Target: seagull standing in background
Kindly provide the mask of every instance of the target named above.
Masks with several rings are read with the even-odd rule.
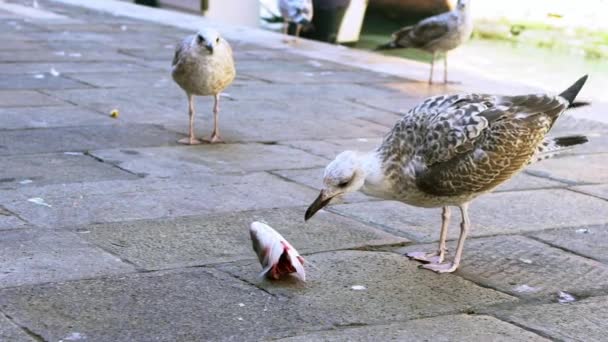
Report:
[[[343,152],[327,166],[324,176],[324,188],[305,213],[305,220],[309,219],[319,210],[344,194],[360,190],[368,195],[385,199],[400,201],[410,205],[429,208],[443,207],[441,231],[438,250],[431,253],[418,252],[408,253],[409,257],[427,263],[422,267],[441,273],[455,271],[460,264],[465,240],[470,229],[468,211],[469,203],[479,196],[492,190],[515,175],[529,164],[552,156],[572,146],[588,142],[585,136],[573,136],[550,138],[545,136],[563,112],[571,105],[586,81],[585,75],[558,96],[542,95],[503,96],[479,94],[430,97],[409,111],[394,127],[377,149],[368,153],[349,151]],[[459,207],[462,218],[456,252],[452,262],[444,263],[447,233],[450,217],[450,205]]]
[[[218,32],[212,29],[202,29],[194,35],[188,36],[177,46],[172,64],[172,76],[174,80],[187,94],[189,105],[189,137],[179,140],[180,143],[192,145],[202,143],[194,135],[194,121],[195,113],[193,99],[194,95],[204,96],[214,95],[214,129],[209,142],[214,143],[222,141],[219,132],[218,122],[220,93],[233,82],[236,72],[231,48],[228,42],[221,37]]]
[[[431,53],[432,54],[429,84],[433,84],[433,76],[434,64],[437,53],[444,53],[444,83],[448,83],[447,53],[469,40],[473,30],[473,25],[472,18],[470,14],[470,0],[459,0],[455,9],[451,11],[424,19],[415,25],[405,27],[394,33],[390,42],[377,47],[376,50],[381,50],[405,48],[417,48]]]
[[[311,23],[313,15],[313,5],[312,0],[279,0],[279,8],[284,21],[283,33],[287,36],[288,33],[289,23],[296,23],[296,28],[295,37],[293,41],[295,43],[300,34],[301,30],[303,26]]]

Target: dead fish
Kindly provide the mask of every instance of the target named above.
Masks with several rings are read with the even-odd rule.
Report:
[[[305,281],[304,259],[292,245],[281,235],[271,227],[261,222],[253,222],[250,227],[250,232],[253,248],[256,253],[263,268],[260,277],[266,276],[268,278],[276,280],[287,274],[296,273],[297,277],[303,281]]]

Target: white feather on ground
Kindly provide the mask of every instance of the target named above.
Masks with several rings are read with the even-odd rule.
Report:
[[[304,266],[304,259],[294,247],[280,234],[271,227],[261,222],[253,222],[250,227],[250,233],[253,247],[263,268],[259,277],[266,277],[275,280],[292,273],[296,273],[297,277],[304,281],[306,280]]]

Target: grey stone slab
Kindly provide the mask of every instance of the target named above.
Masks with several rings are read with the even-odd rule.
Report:
[[[176,271],[147,273],[125,276],[14,288],[0,291],[0,308],[20,324],[28,327],[47,341],[67,340],[71,335],[93,341],[254,341],[291,335],[307,326],[324,326],[321,320],[306,317],[296,310],[285,315],[287,307],[282,300],[219,272],[202,268]]]
[[[608,225],[599,225],[577,228],[568,228],[544,231],[532,234],[534,238],[539,239],[545,242],[563,249],[572,251],[580,255],[593,259],[608,263],[608,251],[605,246],[608,246]]]
[[[161,147],[157,148],[101,150],[90,152],[93,156],[109,163],[115,164],[126,170],[136,173],[165,177],[194,172],[207,172],[211,170],[218,173],[232,173],[286,169],[295,169],[304,167],[325,165],[328,160],[286,146],[257,144],[221,144],[219,145],[203,145],[188,147]]]
[[[406,95],[393,95],[389,97],[383,96],[356,97],[351,99],[353,102],[394,113],[400,116],[404,115],[409,110],[418,105],[425,98],[421,97],[410,97]]]
[[[337,101],[320,102],[316,104],[312,101],[303,102],[296,100],[286,103],[281,103],[270,100],[264,101],[256,100],[238,101],[224,101],[220,115],[220,126],[223,138],[228,142],[249,141],[257,141],[270,142],[288,140],[312,140],[350,138],[374,138],[382,136],[389,130],[384,126],[368,121],[367,117],[379,116],[385,113],[369,110],[360,110],[348,103]],[[198,135],[209,136],[212,130],[211,98],[204,98],[200,102],[209,103],[198,107],[198,124],[195,128]],[[186,103],[185,99],[177,102],[170,100],[162,105],[174,108],[181,102],[183,110],[183,119],[165,125],[176,132],[186,132],[188,123],[186,117]],[[232,92],[233,86],[228,92],[233,96]]]
[[[106,124],[115,124],[116,121],[102,115],[89,109],[75,106],[53,106],[49,107],[14,107],[4,108],[0,107],[0,129],[21,129],[38,128],[97,125]]]
[[[250,70],[242,72],[247,75],[270,82],[282,84],[288,83],[293,84],[300,84],[339,83],[368,83],[394,81],[399,79],[391,75],[383,74],[360,70],[354,71],[318,70],[310,71],[298,71],[268,70]]]
[[[39,48],[41,47],[34,42],[28,41],[9,39],[7,40],[3,40],[3,44],[0,47],[0,51],[4,51],[5,50],[9,51],[20,50],[34,50]]]
[[[608,331],[608,297],[596,297],[586,299],[582,301],[568,304],[554,304],[528,305],[520,306],[508,311],[502,311],[498,313],[500,318],[513,322],[521,326],[531,330],[536,331],[556,340],[569,341],[595,341],[600,342],[606,340],[606,331]]]
[[[143,49],[127,48],[118,50],[123,54],[141,59],[148,60],[160,60],[168,62],[172,60],[175,50],[175,46],[164,48],[141,48]],[[178,39],[172,43],[176,44],[180,41]]]
[[[21,342],[35,342],[35,340],[29,336],[22,330],[17,326],[11,322],[0,313],[0,340],[4,341]]]
[[[89,86],[83,83],[79,82],[60,76],[53,76],[49,74],[25,75],[12,75],[3,75],[0,79],[0,89],[14,90],[27,89],[59,89],[82,88],[88,88]]]
[[[111,51],[89,50],[82,49],[74,50],[58,50],[54,51],[45,49],[43,50],[37,50],[34,52],[26,50],[8,51],[0,51],[0,62],[67,62],[90,61],[97,61],[101,62],[114,61],[118,62],[122,61],[129,62],[134,62],[134,58],[126,55]]]
[[[278,87],[274,84],[261,85],[257,87],[255,92],[251,92],[247,87],[233,87],[230,92],[234,97],[242,100],[264,98],[268,99],[277,98],[289,98],[290,100],[303,99],[315,103],[327,100],[377,97],[387,99],[397,98],[403,95],[398,92],[364,85],[352,84],[329,83],[327,84],[321,84],[299,85],[285,84]],[[316,101],[310,101],[310,99],[316,99]],[[292,95],[297,93],[297,96]]]
[[[308,268],[306,285],[288,279],[278,282],[264,281],[258,285],[270,293],[288,297],[291,304],[326,317],[327,322],[336,325],[352,325],[384,323],[465,311],[492,305],[514,302],[514,298],[499,292],[478,286],[455,275],[438,275],[418,269],[416,264],[397,254],[377,252],[343,251],[314,254],[306,257],[316,268]],[[221,269],[232,273],[240,278],[253,282],[259,282],[256,278],[260,268],[252,261],[248,264],[221,266]],[[353,290],[352,286],[364,286],[366,290]]]
[[[571,110],[561,115],[555,124],[551,131],[551,135],[555,136],[559,136],[573,134],[591,134],[592,137],[596,134],[604,134],[608,132],[608,124],[589,119],[581,118],[577,113],[582,109],[588,108],[595,111],[594,104],[590,106],[579,109]]]
[[[106,181],[87,183],[75,183],[64,185],[51,185],[21,189],[17,191],[0,191],[0,198],[4,198],[3,206],[33,224],[49,228],[83,225],[94,223],[109,222],[209,214],[271,208],[306,206],[318,193],[307,188],[265,173],[255,173],[246,175],[220,175],[198,174],[189,179],[158,180],[146,179],[127,181]],[[51,207],[40,205],[27,200],[33,198],[40,198]]]
[[[557,181],[531,175],[524,172],[521,172],[495,189],[494,191],[498,192],[503,191],[510,191],[533,190],[537,189],[560,188],[565,188],[568,184]]]
[[[13,213],[4,208],[5,207],[0,206],[0,230],[9,229],[22,228],[28,225],[25,222]]]
[[[279,339],[279,341],[289,342],[322,341],[328,342],[349,341],[376,341],[380,340],[387,341],[435,341],[439,342],[462,341],[500,341],[504,342],[525,341],[550,341],[540,336],[511,324],[499,320],[491,316],[479,315],[475,316],[465,315],[450,315],[409,321],[407,322],[373,326],[358,327],[305,334],[294,337]]]
[[[577,296],[582,295],[587,296],[596,292],[605,293],[608,289],[608,266],[596,261],[588,259],[522,236],[498,236],[489,238],[467,239],[462,262],[457,274],[483,285],[524,298],[534,297],[549,298],[556,301],[558,291],[565,291]],[[398,250],[399,253],[414,251],[436,250],[437,246],[433,244],[418,246],[409,246]],[[451,242],[448,247],[451,251],[455,251],[455,242]],[[452,257],[453,252],[447,258]]]
[[[160,146],[175,145],[178,135],[162,129],[158,126],[141,124],[122,124],[118,123],[113,125],[104,125],[73,127],[58,127],[43,129],[19,130],[4,131],[0,137],[0,155],[30,154],[37,153],[96,150],[101,148]]]
[[[469,213],[472,224],[470,236],[482,236],[537,231],[551,228],[572,227],[607,223],[608,202],[568,190],[554,189],[548,190],[502,192],[486,195],[472,202]],[[441,221],[441,209],[416,208],[399,202],[387,201],[376,201],[367,203],[357,203],[334,206],[328,209],[347,216],[375,224],[391,233],[401,235],[416,241],[427,242],[438,240]],[[448,238],[455,239],[459,234],[460,214],[456,208],[453,212]]]
[[[323,180],[324,168],[313,168],[312,169],[282,170],[272,171],[272,173],[295,182],[309,187],[316,191],[320,191],[323,186]],[[367,196],[359,192],[345,195],[342,200],[347,203],[365,201],[378,200],[372,197]]]
[[[580,186],[572,188],[576,191],[594,196],[596,196],[603,199],[608,200],[608,184],[604,184],[606,185],[596,185]]]
[[[116,62],[67,62],[45,63],[30,63],[25,62],[21,63],[0,63],[0,74],[42,74],[46,76],[50,75],[51,68],[53,69],[61,74],[72,73],[76,73],[80,74],[85,73],[116,72],[132,73],[142,71],[149,71],[150,69],[144,66],[132,63]]]
[[[131,179],[137,179],[138,177],[134,175],[107,164],[102,163],[89,156],[81,154],[62,154],[22,155],[0,156],[0,165],[2,165],[2,169],[0,169],[0,189],[17,189],[23,187],[37,186],[48,184],[63,184],[75,182],[90,182],[104,180]]]
[[[271,63],[261,62],[257,60],[247,60],[239,61],[237,65],[237,71],[243,73],[256,72],[256,73],[269,71],[294,72],[309,72],[332,71],[342,71],[351,70],[353,69],[340,64],[324,61],[311,59],[305,62],[299,61],[284,60],[279,63]]]
[[[165,88],[155,88],[151,87],[141,88],[113,88],[91,89],[82,89],[45,91],[51,95],[82,107],[88,108],[107,115],[114,109],[119,109],[121,121],[143,123],[172,123],[181,118],[186,121],[188,120],[186,95],[177,86],[173,85]],[[205,98],[195,97],[195,106],[199,121],[204,108],[209,108],[206,114],[210,116],[212,106],[202,107],[201,102]],[[168,105],[159,104],[161,97],[173,97],[177,100]],[[182,99],[181,103],[176,99]]]
[[[159,72],[143,71],[132,73],[129,77],[125,77],[124,71],[119,72],[93,72],[73,74],[65,74],[71,78],[97,87],[106,88],[118,88],[141,87],[168,88],[166,87],[175,86],[170,74],[165,72]]]
[[[376,137],[374,138],[365,138],[343,139],[311,140],[295,140],[287,142],[288,145],[308,152],[317,155],[322,156],[328,159],[332,160],[339,154],[347,150],[360,151],[370,151],[378,147],[382,141],[382,137]]]
[[[65,102],[45,94],[34,91],[26,90],[0,90],[0,107],[22,107],[45,106],[56,106],[65,104]]]
[[[257,258],[252,249],[248,230],[251,223],[256,220],[266,222],[278,231],[302,253],[313,253],[329,250],[406,243],[406,239],[396,237],[363,225],[353,220],[325,212],[320,214],[315,222],[305,223],[303,217],[306,207],[276,209],[175,218],[113,223],[88,226],[79,229],[85,238],[109,251],[146,269],[158,269],[201,265]]]
[[[130,272],[134,270],[133,266],[123,263],[120,259],[105,252],[79,238],[76,233],[60,231],[20,229],[2,232],[0,255],[0,288],[67,280],[86,278]]]
[[[570,156],[546,160],[532,165],[527,169],[528,173],[557,180],[571,184],[592,183],[608,183],[608,153],[604,154],[580,155]]]

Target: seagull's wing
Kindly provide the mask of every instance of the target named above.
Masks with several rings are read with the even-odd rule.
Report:
[[[396,45],[402,47],[423,47],[436,40],[441,38],[449,32],[454,20],[453,13],[446,13],[424,19],[415,25],[405,27],[393,33],[392,38]]]
[[[181,59],[184,54],[185,48],[185,41],[183,42],[181,42],[176,46],[174,56],[172,62],[172,66],[175,67],[180,63]]]
[[[531,95],[508,97],[501,97],[485,95],[469,95],[441,101],[435,105],[439,110],[433,112],[431,104],[427,105],[424,129],[419,131],[421,143],[416,146],[414,165],[418,188],[427,193],[439,196],[458,196],[490,190],[511,177],[528,163],[537,151],[545,136],[561,113],[568,107],[569,103],[563,97],[543,95]]]

